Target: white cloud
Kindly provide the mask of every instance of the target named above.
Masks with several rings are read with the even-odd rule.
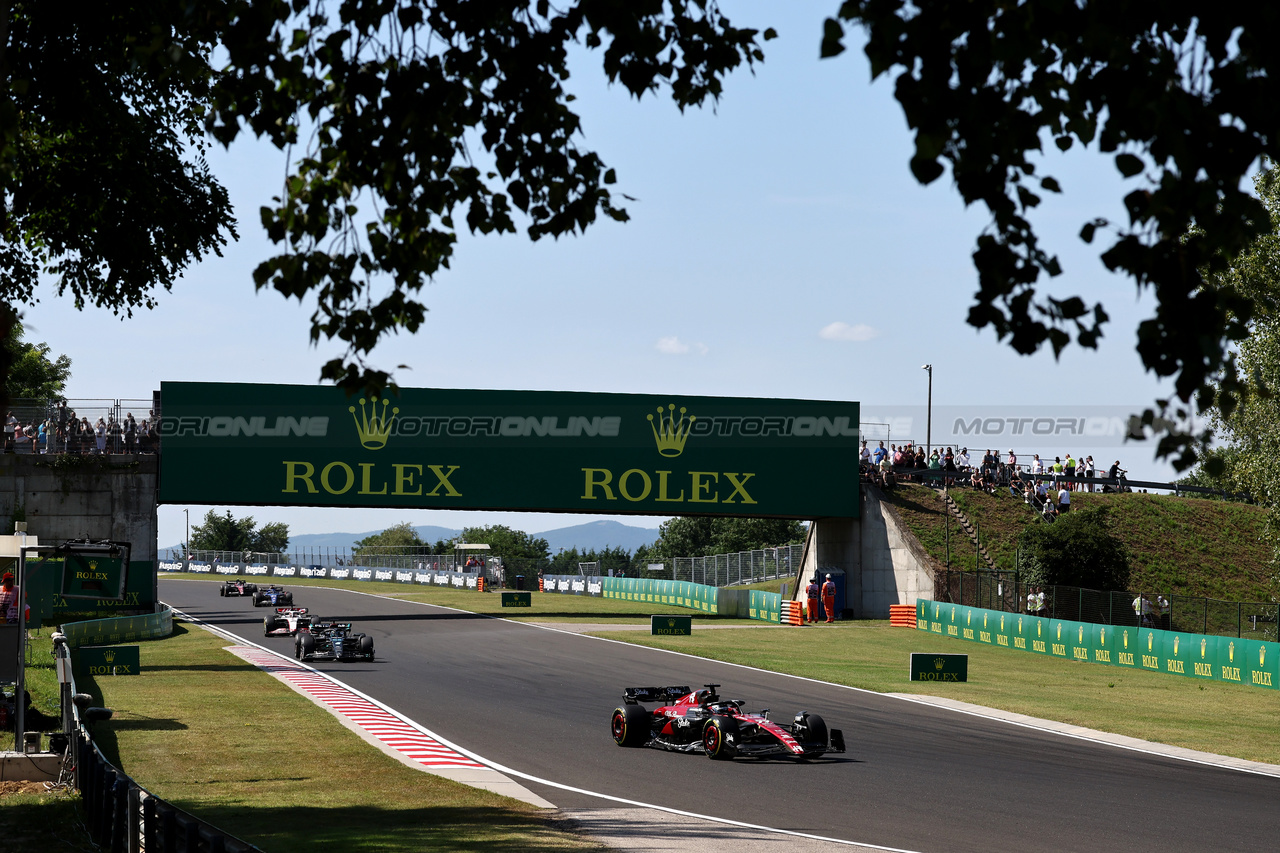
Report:
[[[695,343],[691,344],[683,342],[676,336],[662,337],[655,343],[655,349],[666,355],[684,355],[694,351],[701,355],[706,355],[709,351],[709,347],[703,343]]]
[[[850,325],[841,321],[836,321],[822,328],[819,333],[819,337],[827,340],[848,341],[867,341],[880,336],[880,331],[870,326],[863,324]]]

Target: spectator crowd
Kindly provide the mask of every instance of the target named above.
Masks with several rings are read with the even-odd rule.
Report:
[[[899,481],[927,482],[945,487],[966,486],[996,495],[1005,492],[1024,501],[1051,521],[1071,510],[1071,493],[1079,490],[1113,492],[1129,490],[1125,479],[1126,471],[1117,459],[1105,472],[1105,477],[1099,478],[1099,469],[1092,456],[1055,456],[1052,462],[1043,461],[1039,454],[1033,454],[1030,462],[1021,462],[1012,448],[1004,458],[997,450],[987,449],[980,458],[973,458],[965,446],[956,454],[951,446],[937,448],[927,455],[923,447],[909,443],[901,446],[880,441],[873,450],[864,439],[860,454],[863,475],[882,489],[892,488]]]
[[[7,412],[4,424],[3,449],[5,453],[32,454],[71,454],[90,455],[155,453],[159,443],[158,426],[153,410],[139,423],[131,411],[118,421],[113,411],[92,421],[89,416],[80,416],[68,406],[66,400],[60,400],[42,416],[30,416],[25,423],[11,410]]]

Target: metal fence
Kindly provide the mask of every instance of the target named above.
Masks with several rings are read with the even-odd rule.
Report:
[[[1099,591],[1070,586],[1046,586],[1041,589],[998,572],[982,571],[940,571],[935,574],[935,600],[1015,613],[1036,612],[1029,610],[1028,595],[1044,592],[1044,611],[1040,615],[1073,621],[1122,626],[1138,626],[1217,636],[1232,636],[1246,639],[1280,641],[1280,604],[1272,602],[1242,602],[1181,595],[1153,590],[1123,591]]]
[[[87,831],[97,848],[112,853],[251,853],[260,850],[154,795],[110,763],[93,741],[91,726],[95,711],[87,707],[89,696],[76,693],[75,678],[71,675],[69,681],[62,685],[64,731],[70,731],[64,769],[73,764],[74,783],[81,795]],[[65,659],[71,654],[67,642],[55,642],[54,656]]]
[[[793,576],[803,556],[803,544],[792,545],[702,557],[675,558],[671,567],[671,579],[720,587],[740,585]],[[650,573],[650,577],[663,577],[657,573]]]
[[[190,561],[215,565],[234,565],[239,564],[316,566],[325,568],[351,566],[408,570],[433,570],[456,571],[459,562],[455,554],[433,554],[430,546],[412,547],[373,546],[356,549],[344,548],[301,548],[288,552],[271,553],[243,551],[195,550],[190,551]],[[162,561],[182,562],[185,554],[179,549],[164,549],[159,556]]]
[[[45,400],[17,398],[10,400],[9,410],[3,415],[14,414],[20,428],[31,428],[31,436],[15,434],[11,444],[6,430],[4,452],[58,454],[67,453],[83,455],[156,452],[159,443],[154,431],[156,413],[155,400],[115,398],[91,398],[66,400],[65,414],[58,405],[61,398]],[[123,427],[128,414],[133,414],[137,427],[131,445]],[[103,425],[102,446],[99,450],[97,430],[99,419]]]

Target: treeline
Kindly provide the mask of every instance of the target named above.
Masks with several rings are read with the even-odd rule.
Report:
[[[577,574],[581,563],[598,563],[600,574],[633,575],[644,571],[648,564],[662,562],[669,566],[675,558],[706,556],[801,543],[806,529],[800,521],[771,519],[673,517],[661,524],[657,541],[632,551],[616,546],[599,550],[571,548],[552,554],[546,539],[499,524],[464,528],[458,539],[429,542],[421,538],[411,523],[406,520],[354,543],[353,556],[384,554],[390,549],[427,554],[453,554],[457,542],[490,545],[488,556],[501,558],[505,564],[526,571],[543,571],[550,574]],[[235,551],[284,551],[288,538],[288,527],[277,522],[257,528],[253,518],[235,519],[228,510],[224,516],[211,509],[202,524],[192,527],[191,544],[192,549]]]

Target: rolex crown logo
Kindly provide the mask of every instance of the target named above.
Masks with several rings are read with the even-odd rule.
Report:
[[[944,668],[945,664],[945,659],[940,657],[934,659],[934,665],[936,670],[940,671]]]
[[[1204,658],[1206,654],[1207,643],[1207,639],[1202,638],[1200,642],[1200,653],[1202,658]]]
[[[675,418],[675,404],[669,404],[665,416],[662,407],[657,408],[657,424],[654,423],[654,415],[650,414],[647,418],[651,426],[658,451],[662,457],[678,457],[682,453],[692,425],[697,417],[692,415],[685,417],[687,409],[683,407],[679,408],[680,418],[678,423]]]
[[[386,415],[389,402],[385,398],[381,402],[381,411],[378,407],[379,398],[371,396],[366,409],[366,400],[362,397],[357,401],[361,410],[357,417],[355,406],[350,406],[349,411],[353,417],[361,445],[368,450],[380,450],[386,445],[396,416],[400,412],[398,407],[392,409],[390,418]]]
[[[89,569],[92,571],[96,570],[97,563],[96,560],[89,560],[88,563]]]
[[[675,624],[675,620],[673,619],[668,619],[668,627],[670,628],[674,628]]]
[[[105,661],[109,664],[113,662],[116,654],[114,650],[106,650],[103,656]]]

